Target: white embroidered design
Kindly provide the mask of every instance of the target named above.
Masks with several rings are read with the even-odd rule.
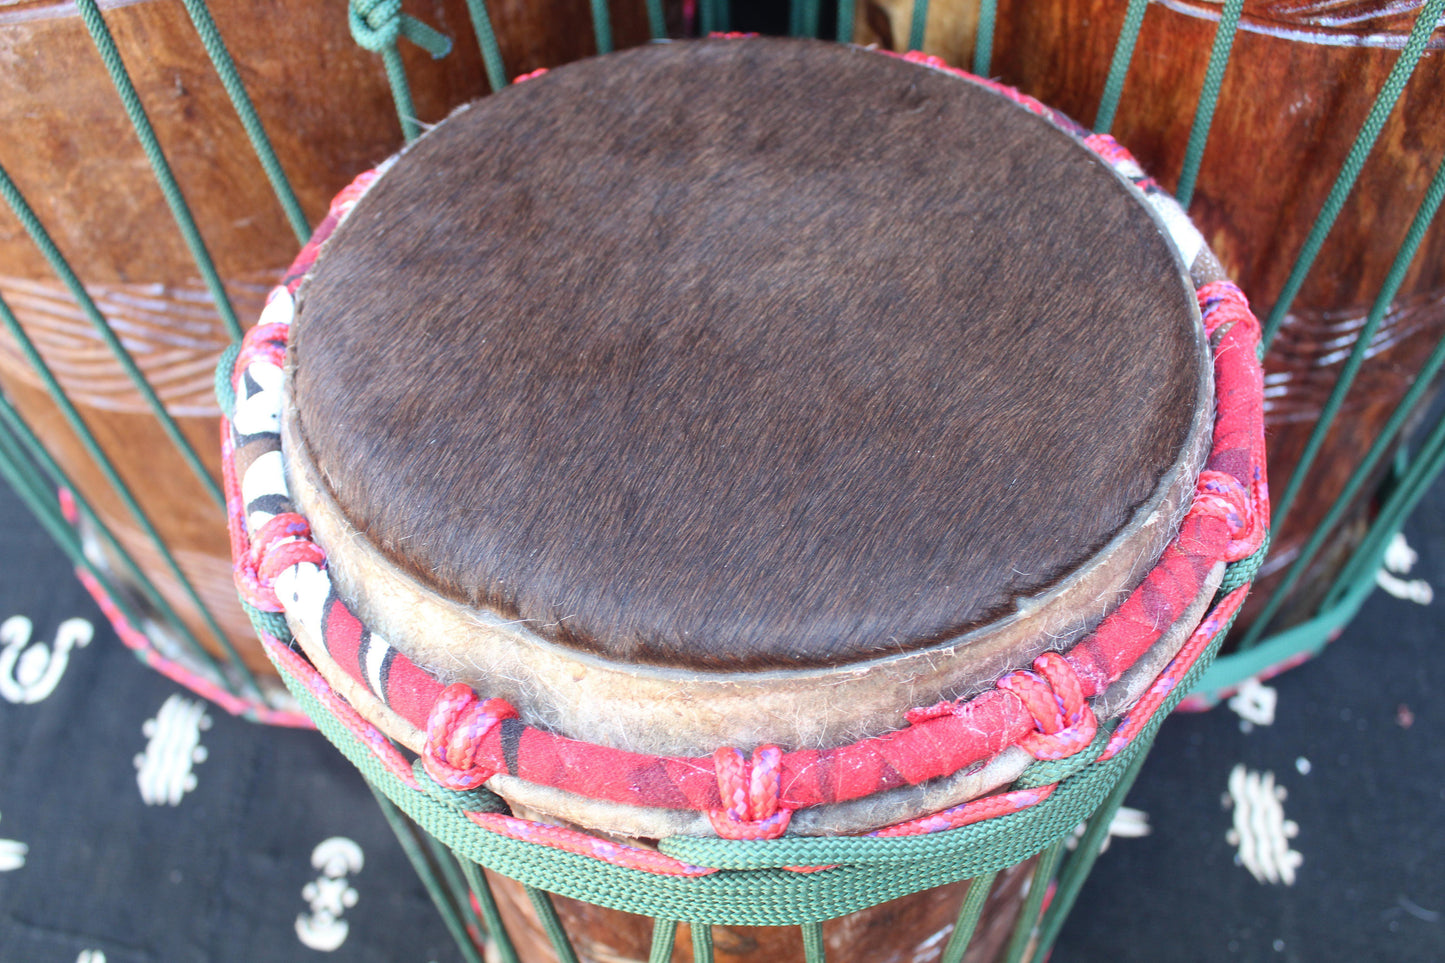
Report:
[[[143,724],[142,732],[149,740],[145,751],[134,758],[141,797],[147,805],[178,805],[185,794],[196,789],[197,779],[191,767],[207,760],[207,749],[200,744],[200,733],[210,728],[212,720],[206,715],[204,703],[172,694],[163,704],[156,716]]]
[[[1268,726],[1274,722],[1278,698],[1277,691],[1273,688],[1263,684],[1256,678],[1248,678],[1240,685],[1235,695],[1229,699],[1227,704],[1241,719],[1240,727],[1243,732],[1250,732],[1254,725]]]
[[[73,618],[61,623],[54,644],[49,646],[42,642],[31,643],[33,625],[27,617],[13,616],[0,623],[0,696],[14,704],[35,704],[47,698],[55,689],[67,667],[71,651],[88,645],[94,634],[93,626],[85,619]]]
[[[358,873],[364,866],[363,850],[352,840],[345,837],[331,837],[318,844],[313,851],[311,861],[314,868],[320,871],[320,877],[303,888],[302,895],[310,907],[310,914],[298,914],[295,925],[297,936],[301,943],[311,949],[324,952],[334,951],[342,945],[349,933],[349,924],[341,918],[345,910],[355,906],[358,899],[357,891],[349,885],[348,875]]]
[[[103,950],[93,949],[88,949],[81,952],[77,958],[76,963],[106,963],[106,958]]]
[[[1289,840],[1299,835],[1297,823],[1285,819],[1282,804],[1288,793],[1284,788],[1275,784],[1273,771],[1254,772],[1239,764],[1231,771],[1224,806],[1233,808],[1233,827],[1226,835],[1227,842],[1237,847],[1236,864],[1242,865],[1260,882],[1294,884],[1297,869],[1303,862],[1303,855],[1289,848]]]
[[[1113,838],[1140,838],[1151,834],[1151,829],[1146,812],[1122,805],[1115,813],[1099,848],[1099,854],[1106,852]],[[1087,821],[1076,827],[1066,845],[1070,850],[1075,849],[1087,830]]]
[[[1396,533],[1386,550],[1383,561],[1383,568],[1376,573],[1376,584],[1394,597],[1428,606],[1433,600],[1433,590],[1429,583],[1422,579],[1407,580],[1397,577],[1409,573],[1418,561],[1418,553],[1410,547],[1402,533]]]
[[[17,870],[23,867],[28,853],[28,845],[19,841],[7,839],[0,839],[0,872]]]

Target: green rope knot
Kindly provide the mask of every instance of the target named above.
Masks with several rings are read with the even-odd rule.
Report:
[[[394,49],[402,36],[424,49],[435,59],[447,56],[453,44],[449,37],[412,16],[402,13],[402,0],[351,0],[348,10],[348,22],[353,39],[359,46],[376,53]]]
[[[233,417],[236,399],[232,379],[235,365],[241,349],[241,341],[234,341],[221,354],[216,369],[214,387],[218,404],[224,416],[229,419]]]
[[[467,812],[503,813],[510,814],[510,809],[501,797],[482,786],[472,790],[456,791],[445,788],[437,783],[426,770],[422,761],[418,759],[413,764],[413,773],[421,789],[434,799],[451,808]]]

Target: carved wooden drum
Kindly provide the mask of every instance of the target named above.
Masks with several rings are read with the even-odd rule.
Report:
[[[955,959],[1039,951],[1052,937],[1035,929],[1065,837],[1107,800],[1240,604],[1267,525],[1256,323],[1187,220],[1118,147],[1031,100],[931,61],[809,41],[721,39],[649,46],[556,69],[461,110],[343,194],[246,340],[233,367],[227,481],[242,596],[276,620],[265,645],[303,705],[376,784],[463,858],[499,958],[834,960]]]

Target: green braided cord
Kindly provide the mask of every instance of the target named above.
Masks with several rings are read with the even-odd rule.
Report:
[[[432,797],[454,809],[461,811],[488,813],[510,813],[510,808],[502,798],[483,785],[471,790],[459,791],[446,788],[435,782],[427,771],[422,761],[418,759],[413,762],[413,775],[421,787]]]
[[[790,7],[790,19],[793,25],[789,33],[793,36],[818,37],[820,14],[820,0],[792,0]]]
[[[794,37],[801,36],[803,32],[803,20],[802,7],[804,0],[790,0],[788,7],[789,11],[789,18],[787,34]]]
[[[908,42],[908,50],[922,50],[923,45],[929,4],[927,0],[914,0]]]
[[[1047,960],[1053,945],[1079,894],[1108,836],[1110,825],[1141,770],[1146,756],[1141,753],[1119,781],[1101,809],[1089,819],[1086,830],[1059,876],[1054,898],[1047,911],[1040,932],[1034,959]]]
[[[613,49],[613,43],[610,14],[606,0],[590,0],[594,34],[598,54],[610,53]]]
[[[1427,0],[1421,8],[1405,46],[1378,94],[1316,219],[1285,284],[1263,327],[1260,350],[1267,350],[1278,328],[1287,314],[1349,194],[1381,130],[1406,86],[1445,7],[1445,0]]]
[[[404,37],[427,51],[435,60],[445,56],[451,49],[450,38],[415,18],[401,12],[401,0],[350,0],[348,7],[348,24],[354,41],[363,48],[381,55],[405,141],[409,143],[419,136],[420,128],[401,56],[397,48],[400,39]]]
[[[234,647],[177,563],[171,551],[99,445],[97,440],[20,324],[4,299],[0,297],[0,325],[7,330],[45,386],[52,400],[60,409],[67,422],[111,487],[157,550],[165,564],[196,608],[207,626],[222,646],[227,656],[234,664],[247,690],[256,698],[264,701],[259,685],[254,676],[241,660]]]
[[[495,898],[479,865],[467,858],[459,861],[470,888],[479,905],[485,930],[501,963],[521,963],[499,911]]]
[[[851,43],[854,38],[854,28],[855,6],[853,0],[839,0],[837,7],[835,40],[840,43]]]
[[[717,23],[716,30],[724,32],[731,30],[731,0],[716,0],[714,15]]]
[[[1423,198],[1348,359],[1310,437],[1302,459],[1274,513],[1272,528],[1277,530],[1302,485],[1307,470],[1322,447],[1324,437],[1360,367],[1373,335],[1389,308],[1445,195],[1445,160],[1441,160]],[[1359,493],[1403,425],[1422,400],[1445,358],[1445,341],[1437,344],[1407,394],[1403,397],[1319,525],[1317,527],[1241,643],[1241,649],[1257,644],[1262,634],[1338,522]]]
[[[105,541],[113,556],[119,559],[136,586],[193,655],[197,656],[218,678],[223,674],[220,666],[204,648],[175,610],[95,511],[83,494],[75,487],[62,468],[42,445],[39,439],[5,398],[0,394],[0,418],[49,480],[50,494],[62,487],[69,490],[77,508],[97,535]],[[102,584],[111,584],[107,577],[97,577]],[[116,599],[121,593],[109,590],[109,595]],[[142,624],[128,616],[133,626]]]
[[[79,12],[118,93],[182,236],[212,297],[217,310],[233,339],[241,336],[241,328],[211,257],[178,184],[162,151],[155,133],[95,0],[76,0]]]
[[[469,963],[485,963],[469,936],[453,901],[449,898],[426,855],[419,846],[410,825],[388,798],[372,786],[372,791],[377,803],[418,877],[421,881],[463,957]]]
[[[267,634],[284,643],[289,643],[292,637],[290,630],[283,613],[262,611],[241,600],[241,605],[251,624],[258,634]]]
[[[960,907],[953,930],[939,963],[961,963],[978,923],[997,874],[989,873],[971,880],[965,899]]]
[[[1222,597],[1253,581],[1266,559],[1270,545],[1269,535],[1267,531],[1259,549],[1251,555],[1227,566],[1216,597]]]
[[[646,8],[650,37],[655,40],[665,39],[667,35],[665,17],[662,0],[646,0]]]
[[[1200,166],[1207,143],[1220,92],[1236,34],[1244,0],[1225,0],[1217,27],[1200,97],[1198,101],[1187,146],[1182,170],[1175,195],[1181,207],[1188,208],[1193,195]]]
[[[534,886],[524,884],[524,889],[533,907],[535,913],[560,963],[579,963],[577,956],[561,922],[550,895],[545,891]]]
[[[448,894],[449,904],[455,908],[461,928],[468,936],[468,944],[474,949],[478,948],[474,933],[486,932],[484,929],[473,930],[469,924],[480,925],[481,921],[472,906],[469,898],[470,888],[460,869],[459,860],[432,836],[418,829],[415,834],[426,844],[432,864],[435,865]]]
[[[299,242],[303,244],[308,240],[311,232],[305,216],[261,122],[226,46],[204,0],[184,0],[187,11],[246,132],[254,151]]]
[[[1116,44],[1094,126],[1094,132],[1108,134],[1113,124],[1136,44],[1142,25],[1148,0],[1129,0],[1120,34]]]
[[[214,390],[217,401],[223,416],[229,420],[233,418],[236,400],[234,386],[232,382],[235,365],[242,347],[241,342],[237,341],[228,345],[220,355],[214,377]]]
[[[805,963],[826,963],[826,951],[820,922],[801,924],[802,939],[805,959]]]
[[[690,927],[692,939],[693,957],[693,963],[713,963],[714,959],[713,946],[713,936],[710,924],[702,924],[694,922]]]
[[[224,497],[196,450],[185,437],[125,347],[112,329],[55,243],[4,168],[0,166],[0,193],[35,244],[93,326],[178,451],[218,506],[224,504]],[[46,373],[41,374],[48,387],[53,379]],[[8,306],[3,310],[9,315]],[[55,390],[60,390],[57,381]]]
[[[1004,957],[1004,963],[1021,963],[1033,940],[1034,933],[1039,925],[1044,900],[1065,844],[1065,840],[1059,840],[1043,852],[1035,866],[1029,890],[1015,923],[1015,927]]]
[[[1016,781],[1017,788],[1035,788],[1063,781],[1096,761],[1106,748],[1117,724],[1103,724],[1089,746],[1067,758],[1048,761],[1038,760],[1030,764]]]
[[[1355,337],[1355,343],[1320,414],[1299,461],[1282,496],[1272,505],[1273,529],[1280,530],[1338,412],[1364,361],[1374,335],[1388,312],[1424,237],[1445,195],[1445,161],[1442,161],[1430,183],[1408,231],[1404,242],[1399,249],[1362,328]]]
[[[974,74],[981,77],[989,77],[996,20],[997,0],[980,0],[972,68]]]
[[[670,963],[676,938],[676,921],[655,918],[650,954],[647,963]]]
[[[484,0],[467,0],[469,14],[483,59],[490,87],[493,92],[499,91],[509,84],[500,50],[487,8]],[[650,0],[650,2],[660,2],[660,0]]]

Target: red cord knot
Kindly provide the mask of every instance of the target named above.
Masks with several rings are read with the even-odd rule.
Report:
[[[1200,473],[1193,506],[1191,510],[1219,518],[1228,526],[1229,536],[1225,551],[1225,561],[1233,562],[1248,557],[1260,548],[1266,533],[1266,526],[1248,489],[1234,476],[1224,472],[1205,470]]]
[[[325,563],[325,552],[311,540],[309,522],[297,513],[281,513],[272,517],[252,536],[249,550],[242,562],[249,576],[246,586],[255,597],[249,601],[266,611],[281,611],[281,606],[274,589],[274,581],[280,573],[295,565],[308,562],[319,567]]]
[[[750,755],[729,746],[715,750],[713,756],[719,791],[724,809],[708,811],[709,821],[720,837],[730,839],[770,839],[782,835],[789,823],[793,811],[780,806],[782,751],[776,746],[769,745],[758,748]]]
[[[254,362],[262,361],[284,368],[287,339],[289,335],[289,325],[275,322],[259,324],[248,331],[243,338],[242,346],[232,369],[231,382],[233,387],[238,387],[246,371]]]
[[[1198,290],[1197,296],[1206,333],[1210,338],[1220,328],[1226,325],[1243,325],[1241,332],[1248,332],[1250,342],[1256,342],[1260,335],[1259,322],[1249,307],[1247,298],[1235,284],[1227,280],[1221,280],[1206,285]]]
[[[519,713],[503,699],[481,700],[470,687],[461,682],[447,687],[434,704],[428,717],[426,742],[422,756],[425,770],[440,786],[457,792],[475,789],[496,774],[497,768],[485,765],[489,760],[484,750],[484,742],[491,731],[507,719],[516,718]]]
[[[1055,760],[1069,757],[1087,747],[1097,733],[1097,720],[1084,695],[1082,684],[1075,671],[1064,657],[1054,652],[1046,652],[1033,662],[1032,669],[1010,673],[999,680],[997,686],[1019,698],[1034,720],[1037,729],[1018,744],[1040,760]]]

